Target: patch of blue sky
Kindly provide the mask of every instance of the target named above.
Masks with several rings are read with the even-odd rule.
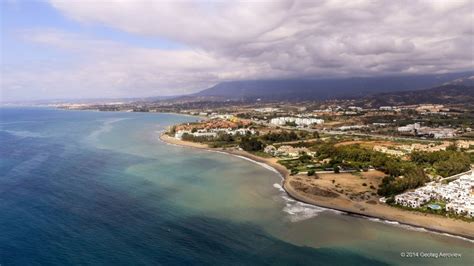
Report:
[[[23,62],[49,60],[63,56],[65,52],[55,48],[31,42],[24,39],[21,35],[22,31],[33,30],[55,30],[71,34],[77,34],[85,38],[111,41],[135,47],[152,48],[156,48],[168,50],[177,50],[186,49],[185,45],[165,38],[140,36],[114,29],[104,25],[88,23],[86,24],[78,22],[66,17],[54,8],[47,1],[29,0],[24,1],[0,1],[1,15],[1,37],[3,60],[3,64],[13,64]],[[69,54],[63,59],[70,58],[75,54]]]

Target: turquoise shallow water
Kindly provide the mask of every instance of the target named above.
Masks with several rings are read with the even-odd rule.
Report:
[[[448,265],[473,265],[473,243],[455,238],[353,217],[292,201],[281,191],[280,178],[276,173],[257,164],[234,156],[167,145],[158,140],[158,133],[168,125],[196,119],[191,117],[166,114],[86,112],[31,108],[2,108],[0,112],[0,265],[13,265],[125,264],[129,265],[192,264],[369,265],[431,264]],[[461,259],[402,258],[400,252],[456,252],[462,255]]]

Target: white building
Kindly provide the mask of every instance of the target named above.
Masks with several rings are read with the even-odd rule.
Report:
[[[262,113],[265,113],[276,112],[280,110],[277,108],[266,107],[264,108],[260,108],[254,109],[254,111]]]
[[[419,128],[421,127],[419,123],[413,123],[415,124],[410,124],[405,126],[399,127],[397,129],[398,132],[413,132],[415,130],[421,129]]]
[[[363,108],[355,106],[350,106],[346,109],[357,112],[362,112],[363,110]]]
[[[279,118],[274,118],[270,120],[270,123],[276,125],[284,125],[288,123],[294,123],[299,126],[308,126],[314,124],[323,124],[324,120],[323,119],[298,117],[277,117]]]
[[[228,119],[232,119],[235,117],[231,114],[212,114],[211,117],[213,119],[224,119],[224,120]]]
[[[343,126],[336,128],[339,130],[344,131],[351,130],[355,130],[364,128],[368,127],[365,125],[351,125],[347,126]]]
[[[430,196],[426,195],[423,193],[418,193],[415,191],[411,191],[413,192],[408,192],[395,196],[395,202],[400,205],[412,208],[418,208],[422,206],[424,204],[430,201]]]
[[[264,149],[264,152],[271,155],[276,155],[277,150],[275,146],[271,145],[267,145]]]
[[[245,128],[236,129],[226,128],[217,128],[213,129],[200,129],[195,132],[193,132],[189,130],[180,130],[176,132],[174,137],[181,140],[184,134],[188,134],[197,137],[210,137],[214,138],[218,136],[219,133],[223,133],[228,134],[233,136],[238,135],[253,135],[257,132],[253,129]]]
[[[419,208],[424,204],[432,200],[442,200],[446,202],[446,211],[456,212],[456,214],[470,217],[474,217],[474,172],[472,171],[446,178],[443,180],[450,180],[457,177],[457,179],[446,184],[431,182],[413,191],[403,193],[399,195],[395,196],[395,202],[400,205],[413,208]]]

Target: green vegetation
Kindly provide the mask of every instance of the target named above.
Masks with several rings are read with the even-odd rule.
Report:
[[[190,134],[186,133],[184,133],[181,138],[185,141],[198,142],[208,142],[212,140],[212,137],[202,136],[194,136]]]
[[[280,132],[271,132],[267,134],[262,136],[261,139],[267,143],[280,142],[294,141],[300,139],[300,136],[293,131],[282,131]]]
[[[314,152],[314,156],[304,153],[298,158],[277,161],[286,167],[293,174],[300,172],[307,172],[308,176],[315,175],[316,171],[353,172],[366,171],[372,167],[386,174],[377,190],[378,195],[390,197],[409,189],[413,189],[423,185],[429,180],[427,173],[431,175],[440,175],[444,177],[460,173],[470,169],[470,164],[474,159],[474,155],[461,151],[457,151],[455,146],[449,147],[446,151],[430,152],[413,152],[408,160],[388,155],[356,144],[350,145],[335,145],[346,140],[354,140],[350,137],[333,136],[327,142],[318,139],[306,142],[301,141],[292,145],[296,147],[305,147]],[[195,137],[189,134],[183,134],[182,140],[207,143],[212,147],[222,147],[222,148],[239,146],[244,150],[262,157],[269,157],[263,151],[265,145],[282,142],[286,142],[316,138],[320,137],[317,132],[312,133],[304,131],[292,130],[277,130],[266,134],[250,136],[232,135],[221,133],[216,138],[208,137]]]
[[[445,151],[430,152],[432,153],[424,152],[413,152],[411,155],[411,160],[417,164],[426,167],[430,167],[432,166],[436,173],[444,177],[450,176],[456,174],[470,170],[470,165],[471,161],[470,157],[466,153],[458,152],[452,149],[449,149]]]
[[[416,188],[425,184],[429,179],[420,167],[412,166],[410,168],[402,169],[404,173],[403,177],[399,177],[391,175],[387,176],[383,178],[382,183],[377,191],[379,195],[386,196],[390,196],[401,193],[406,190]]]
[[[331,144],[320,144],[311,148],[317,151],[318,155],[317,158],[321,160],[330,158],[329,162],[322,168],[333,168],[335,173],[340,172],[339,166],[343,169],[360,171],[372,166],[380,170],[389,175],[384,178],[378,192],[380,195],[387,196],[397,194],[409,189],[418,187],[424,184],[428,179],[422,167],[413,162],[404,161],[399,158],[389,156],[383,153],[363,148],[358,145],[346,145],[337,147]]]
[[[253,151],[251,152],[257,151],[261,151],[263,148],[263,143],[255,137],[248,137],[246,136],[241,138],[240,146],[243,150],[248,151]]]
[[[292,122],[289,121],[285,123],[285,127],[286,126],[296,127],[297,126],[296,122],[292,121]]]
[[[299,157],[295,159],[291,159],[279,160],[278,163],[284,166],[288,169],[296,169],[300,172],[310,171],[311,170],[315,171],[313,164],[308,167],[307,163],[302,162]]]

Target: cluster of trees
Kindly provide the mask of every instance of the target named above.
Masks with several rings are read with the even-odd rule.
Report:
[[[445,151],[431,152],[413,152],[411,156],[411,161],[405,161],[398,158],[389,156],[383,153],[363,148],[357,145],[349,145],[336,147],[330,144],[321,144],[317,149],[319,159],[331,158],[331,163],[329,166],[334,167],[337,165],[348,165],[357,168],[371,165],[387,174],[379,188],[378,194],[385,196],[395,195],[408,189],[412,189],[424,185],[429,179],[423,169],[431,167],[441,176],[446,177],[466,171],[470,169],[471,158],[465,153],[457,151],[452,147]]]
[[[234,142],[236,139],[233,135],[225,133],[219,133],[216,139],[216,141],[225,142]]]
[[[431,166],[436,170],[436,173],[444,177],[450,176],[456,174],[470,170],[470,165],[471,161],[470,157],[466,153],[454,151],[452,148],[445,151],[429,152],[420,151],[418,152],[413,152],[411,155],[411,160],[417,164],[428,167]]]
[[[293,131],[282,131],[280,132],[268,132],[270,133],[264,135],[261,137],[263,141],[268,142],[272,142],[270,143],[277,142],[281,142],[294,141],[299,139],[299,136]]]
[[[241,138],[240,146],[243,150],[253,152],[257,151],[261,151],[263,148],[263,143],[255,137],[251,137],[245,136]]]
[[[407,168],[403,168],[399,171],[403,172],[403,178],[400,178],[396,175],[389,175],[383,178],[382,183],[379,187],[378,194],[384,196],[390,196],[395,195],[401,193],[406,190],[416,188],[425,184],[429,179],[424,172],[423,169],[413,164],[406,164],[405,167]]]
[[[306,131],[291,131],[281,130],[283,131],[274,132],[270,132],[261,136],[261,140],[267,143],[284,142],[300,140],[311,138],[319,138],[319,133],[315,131],[315,132],[311,133]]]
[[[429,180],[424,172],[422,167],[415,162],[405,161],[395,157],[391,157],[383,153],[363,148],[358,145],[346,145],[336,147],[330,144],[322,144],[317,147],[318,159],[331,158],[331,163],[326,167],[333,167],[337,171],[339,165],[344,166],[348,166],[358,169],[363,168],[368,166],[372,166],[382,171],[388,175],[384,178],[378,192],[380,195],[387,196],[396,194],[402,192],[407,189],[415,188],[423,185]],[[398,177],[403,175],[403,179]]]
[[[182,136],[182,140],[186,141],[197,142],[207,142],[212,140],[213,139],[212,137],[204,136],[196,136],[186,133],[185,132]]]

